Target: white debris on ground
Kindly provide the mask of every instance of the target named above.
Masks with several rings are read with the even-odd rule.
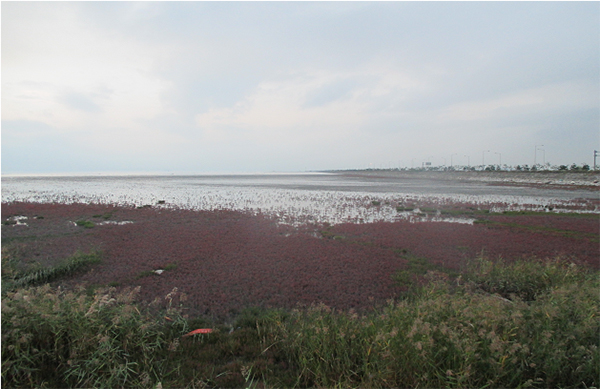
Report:
[[[28,226],[28,224],[23,220],[28,220],[28,216],[22,216],[18,215],[20,216],[12,216],[8,218],[7,219],[5,224],[4,222],[4,225],[17,226]]]
[[[97,222],[99,223],[93,222],[92,222],[94,226],[111,225],[121,225],[132,224],[135,222],[131,221],[104,221],[102,222]],[[68,221],[68,224],[75,226],[79,226],[78,225],[76,222],[72,221]]]

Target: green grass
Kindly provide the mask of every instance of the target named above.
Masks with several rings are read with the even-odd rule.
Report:
[[[453,216],[463,216],[469,215],[467,216],[478,215],[485,215],[490,213],[490,211],[486,209],[482,210],[474,209],[443,209],[439,211],[442,215]]]
[[[533,301],[540,295],[546,293],[553,288],[567,284],[575,284],[585,281],[587,274],[575,264],[559,259],[544,261],[535,259],[518,261],[509,264],[501,259],[493,261],[483,258],[479,258],[469,264],[465,279],[471,282],[480,290],[507,298],[512,300],[516,298],[526,301]]]
[[[151,276],[157,276],[158,274],[151,270],[147,270],[145,271],[141,271],[136,277],[136,279],[139,279]]]
[[[76,225],[79,226],[86,228],[93,228],[95,225],[96,224],[92,222],[87,220],[78,220],[77,222],[76,220]]]
[[[177,269],[178,265],[174,263],[169,263],[164,266],[163,265],[163,270],[168,271],[174,270]]]
[[[597,387],[600,383],[600,313],[599,302],[600,280],[597,273],[560,259],[545,261],[492,261],[483,257],[473,261],[458,279],[437,276],[436,266],[415,257],[406,268],[430,280],[409,299],[391,301],[368,312],[334,310],[322,304],[294,310],[248,308],[230,323],[211,322],[207,317],[187,318],[182,314],[186,296],[175,289],[165,297],[166,309],[135,302],[139,289],[99,288],[89,295],[84,288],[72,291],[44,286],[19,288],[2,296],[2,380],[5,387],[141,387],[186,388],[225,387],[400,387],[404,388],[487,387]],[[187,337],[183,335],[196,328],[213,328],[213,333]]]
[[[343,240],[345,239],[345,236],[341,235],[337,235],[332,231],[331,230],[332,226],[327,225],[324,229],[320,231],[322,237],[326,239]]]
[[[501,215],[508,216],[541,216],[539,217],[548,216],[559,216],[563,217],[584,218],[600,218],[600,215],[592,213],[568,212],[564,212],[560,213],[556,212],[538,211],[503,211]]]
[[[426,278],[439,277],[450,279],[458,276],[457,272],[434,263],[428,259],[423,257],[419,257],[409,253],[406,249],[394,250],[408,261],[404,269],[399,270],[392,275],[393,280],[397,286],[402,287],[405,291],[404,297],[411,297],[420,290],[423,282]]]
[[[161,372],[157,370],[154,353],[161,348],[165,340],[165,334],[159,324],[146,320],[130,303],[135,291],[125,291],[118,295],[113,289],[104,290],[92,297],[87,297],[82,291],[68,292],[52,289],[47,285],[43,287],[22,289],[7,296],[2,303],[10,301],[2,317],[2,377],[4,385],[40,387],[95,387],[102,388],[132,386],[142,387],[146,383],[156,381]]]
[[[72,275],[81,270],[89,266],[100,262],[100,253],[96,252],[85,253],[77,252],[71,256],[63,260],[54,266],[44,267],[37,265],[26,267],[19,266],[19,255],[9,249],[4,249],[2,255],[2,291],[9,290],[16,288],[41,284],[54,281],[58,279]]]

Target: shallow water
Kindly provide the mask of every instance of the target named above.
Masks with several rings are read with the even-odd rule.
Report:
[[[389,221],[404,219],[414,222],[428,221],[472,223],[473,219],[445,217],[438,214],[423,215],[418,209],[408,212],[397,212],[396,206],[406,204],[427,204],[450,205],[454,203],[470,203],[497,211],[510,210],[538,210],[550,205],[556,212],[567,212],[576,207],[581,211],[599,213],[597,192],[582,190],[568,190],[490,185],[484,182],[466,182],[412,178],[356,176],[331,173],[305,173],[299,174],[198,175],[194,176],[40,176],[2,177],[2,202],[20,201],[74,203],[107,203],[123,205],[156,205],[161,201],[166,203],[160,206],[203,210],[226,209],[248,211],[277,217],[281,223],[296,225],[309,222],[327,223]]]

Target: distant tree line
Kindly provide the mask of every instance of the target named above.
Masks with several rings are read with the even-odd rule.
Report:
[[[585,163],[581,165],[576,165],[578,164],[574,163],[569,166],[565,165],[552,166],[548,165],[548,166],[535,165],[530,168],[528,165],[517,165],[514,170],[519,171],[539,170],[562,171],[590,171],[591,169],[589,165]]]
[[[478,165],[470,166],[456,165],[451,167],[447,166],[425,166],[414,168],[398,168],[380,169],[370,168],[365,170],[372,171],[384,170],[391,171],[519,171],[528,172],[542,171],[573,172],[588,172],[593,170],[588,163],[579,164],[574,163],[570,165],[552,165],[549,163],[543,164],[538,164],[530,166],[526,164],[513,166],[504,164],[505,165]]]

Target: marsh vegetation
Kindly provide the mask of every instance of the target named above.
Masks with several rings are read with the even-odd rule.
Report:
[[[600,374],[599,241],[598,200],[588,199],[523,207],[521,203],[475,202],[407,196],[321,194],[295,203],[297,215],[275,207],[269,212],[223,207],[210,210],[191,210],[150,199],[142,206],[68,202],[7,202],[2,203],[2,382],[6,387],[161,387],[166,388],[249,387],[256,388],[313,387],[597,387]]]

